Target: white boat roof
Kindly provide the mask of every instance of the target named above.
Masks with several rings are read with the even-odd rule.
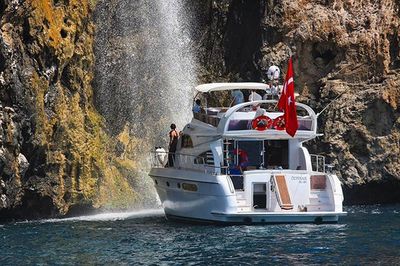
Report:
[[[196,87],[195,88],[198,92],[202,92],[205,93],[214,91],[233,90],[237,89],[254,90],[265,90],[269,88],[268,84],[252,82],[238,82],[234,83],[213,83],[203,84]]]

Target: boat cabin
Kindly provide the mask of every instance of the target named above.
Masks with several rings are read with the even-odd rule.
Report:
[[[282,118],[283,113],[277,110],[277,100],[261,100],[251,102],[246,102],[230,107],[211,107],[205,106],[203,112],[195,113],[192,121],[183,129],[178,146],[178,154],[197,157],[192,164],[199,164],[203,163],[210,166],[214,166],[217,173],[234,173],[258,169],[282,169],[305,170],[309,168],[307,160],[309,156],[308,152],[302,148],[302,142],[316,137],[317,117],[313,110],[308,106],[298,103],[297,108],[299,128],[293,139],[282,127],[275,123]],[[205,92],[224,89],[229,90],[238,89],[259,90],[266,91],[268,85],[259,83],[212,84],[207,84],[196,87],[198,91]],[[257,110],[255,107],[264,109],[264,114],[268,119],[268,125],[261,129],[254,129],[253,121],[256,117]]]

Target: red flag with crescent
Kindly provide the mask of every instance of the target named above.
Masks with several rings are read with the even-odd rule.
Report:
[[[296,108],[294,92],[293,68],[292,63],[292,59],[290,56],[288,67],[284,84],[278,104],[278,110],[284,111],[284,115],[286,131],[289,135],[293,137],[295,135],[298,128],[298,124]]]

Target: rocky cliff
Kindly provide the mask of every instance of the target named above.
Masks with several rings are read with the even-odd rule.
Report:
[[[290,54],[294,59],[294,65],[296,90],[300,93],[299,101],[307,103],[319,111],[331,103],[321,115],[319,122],[324,136],[308,144],[312,152],[321,153],[327,156],[327,161],[332,164],[345,184],[345,202],[350,203],[379,203],[400,201],[400,114],[400,49],[399,45],[400,1],[391,0],[375,1],[331,0],[277,1],[273,0],[263,1],[228,0],[224,1],[212,1],[201,22],[205,24],[203,34],[209,37],[202,41],[202,55],[200,59],[203,65],[202,80],[207,81],[218,79],[239,80],[250,80],[267,79],[265,74],[268,66],[275,64],[282,67],[284,72]]]
[[[268,66],[275,63],[285,70],[288,57],[293,55],[296,89],[300,94],[298,100],[309,104],[319,112],[330,103],[320,117],[321,130],[325,135],[308,144],[312,152],[325,154],[345,184],[345,196],[348,203],[400,202],[400,118],[400,66],[399,43],[400,1],[391,0],[372,1],[336,0],[255,0],[185,1],[186,9],[193,13],[192,37],[199,63],[198,73],[200,82],[250,80],[265,80]],[[114,94],[92,81],[96,70],[99,77],[110,77],[101,72],[104,67],[95,64],[116,65],[110,52],[103,61],[95,61],[94,46],[95,27],[93,18],[96,2],[91,0],[25,0],[0,0],[0,125],[0,218],[32,218],[64,215],[78,210],[96,208],[125,208],[127,204],[140,201],[139,183],[135,179],[137,158],[134,154],[143,153],[143,144],[132,136],[132,120],[124,120],[125,104],[106,108],[99,103],[95,107],[93,98],[96,93],[108,96]],[[144,40],[143,35],[154,38],[159,34],[152,29],[140,28],[129,41]],[[158,84],[148,73],[142,74],[140,86],[145,87],[147,82]],[[122,84],[124,74],[116,68],[110,68],[117,77],[116,84]],[[134,62],[150,58],[157,70],[157,56],[151,53]],[[127,27],[136,23],[125,25],[121,17],[105,17]],[[118,120],[114,121],[108,108],[118,108]],[[117,39],[124,37],[116,32],[114,40],[121,50],[125,46]],[[104,10],[118,9],[102,1]],[[131,5],[139,10],[144,8],[140,1]],[[135,51],[139,52],[144,43],[138,43]],[[118,51],[114,54],[126,55],[129,51]],[[129,104],[131,98],[121,99]],[[97,52],[108,52],[99,48]]]
[[[94,30],[92,15],[95,2],[84,0],[57,1],[41,0],[13,1],[1,0],[0,5],[1,23],[0,52],[0,218],[32,218],[64,215],[79,210],[94,208],[123,207],[135,201],[137,195],[127,179],[135,163],[129,155],[136,145],[130,137],[128,128],[124,128],[113,138],[108,135],[102,118],[94,108],[92,83],[94,64],[93,46]]]

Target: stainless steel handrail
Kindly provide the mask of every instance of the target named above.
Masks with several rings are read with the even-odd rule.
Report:
[[[155,151],[151,151],[152,156],[151,157],[151,167],[155,167],[162,168],[166,167],[178,169],[184,169],[202,171],[206,173],[215,175],[221,173],[221,169],[227,169],[227,166],[217,166],[208,164],[205,162],[206,158],[199,156],[187,154],[179,153],[166,152],[158,151],[160,152]],[[173,165],[171,166],[167,166],[168,162],[168,157],[171,153],[172,157]]]

